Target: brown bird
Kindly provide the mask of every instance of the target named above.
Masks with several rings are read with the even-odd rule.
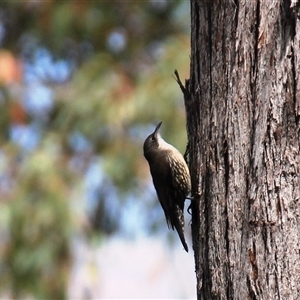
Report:
[[[176,229],[185,250],[188,252],[188,247],[185,240],[184,233],[184,202],[191,190],[191,184],[189,170],[187,165],[181,153],[176,148],[164,141],[158,131],[162,123],[160,122],[153,133],[146,138],[143,148],[145,157],[149,164],[150,170],[159,201],[164,211],[167,223],[169,228]]]

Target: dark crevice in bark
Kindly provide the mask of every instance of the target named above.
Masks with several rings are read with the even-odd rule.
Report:
[[[228,260],[229,261],[230,250],[229,233],[229,226],[228,209],[226,204],[225,208],[226,220],[225,219],[226,224],[225,233],[226,251]],[[227,298],[228,299],[232,299],[233,291],[233,286],[230,274],[231,270],[230,269],[230,265],[231,264],[227,263],[228,271],[228,282],[226,290]],[[226,186],[227,188],[227,185]]]
[[[239,2],[238,0],[234,0],[233,2],[235,5],[235,16],[234,18],[235,26],[234,30],[235,28],[235,32],[236,32],[238,27],[238,23],[239,7]]]
[[[252,154],[253,149],[255,134],[255,128],[256,124],[255,119],[256,99],[257,75],[257,70],[259,46],[259,37],[260,15],[260,2],[261,1],[257,0],[256,9],[256,19],[254,31],[254,39],[255,43],[254,48],[254,57],[252,61],[251,62],[252,66],[251,70],[252,70],[250,87],[251,91],[252,110],[252,116],[250,115],[252,121],[251,140],[251,160],[253,160],[253,152]]]
[[[205,212],[204,210],[206,224],[205,225],[205,239],[206,245],[208,245],[209,237],[209,224],[211,224],[210,215],[211,215],[210,210],[210,193],[209,189],[211,178],[210,180],[211,175],[210,174],[210,169],[208,165],[206,169],[207,171],[205,175],[205,192],[204,196]],[[209,264],[204,264],[203,269],[203,277],[202,281],[204,286],[205,286],[204,291],[206,291],[207,292],[206,297],[207,299],[211,299],[212,295],[211,294],[212,286],[211,277],[212,279],[211,273],[209,268]],[[205,260],[208,261],[210,260],[209,255],[209,247],[205,247]]]
[[[247,277],[248,288],[249,294],[252,300],[253,299],[260,299],[259,294],[261,294],[261,288],[259,282],[258,270],[259,270],[257,263],[257,254],[256,245],[254,241],[253,240],[252,246],[252,250],[249,250],[249,258],[252,269],[252,271],[250,275],[252,277],[248,278]],[[249,283],[248,284],[248,279],[249,279]]]
[[[280,285],[281,285],[280,283],[282,282],[282,278],[280,278],[279,279],[278,274],[280,274],[280,270],[278,270],[278,266],[277,261],[278,263],[278,258],[276,252],[275,253],[275,263],[276,261],[275,268],[275,272],[274,272],[276,284],[277,285],[276,290],[277,296],[279,300],[281,299],[280,292]]]
[[[291,8],[291,1],[289,0],[285,0],[287,1],[283,1],[282,6],[283,4],[283,11],[281,15],[285,18],[285,22],[286,20],[289,24],[287,25],[290,26],[290,31],[289,33],[292,40],[294,40],[294,38],[296,34],[296,17],[294,13]]]
[[[259,224],[259,227],[261,227],[261,231],[262,239],[264,243],[264,248],[267,254],[269,254],[268,239],[268,230],[267,226],[265,222],[261,222],[263,223]]]
[[[229,159],[228,146],[226,138],[224,141],[223,150],[224,165],[225,173],[224,171],[225,188],[225,198],[227,199],[228,194],[229,182]]]
[[[212,99],[212,85],[213,87],[212,78],[212,54],[213,56],[212,49],[212,27],[213,27],[212,20],[212,8],[210,4],[207,8],[208,18],[207,17],[208,25],[208,43],[209,51],[208,49],[209,57],[209,69],[210,67],[209,74],[209,79],[210,83],[209,90],[210,99]],[[211,112],[212,102],[213,101],[209,101],[210,105],[210,110]],[[211,137],[208,138],[211,140]]]
[[[191,50],[196,52],[191,54],[191,63],[190,68],[192,72],[191,73],[191,84],[194,88],[193,91],[197,90],[195,89],[196,85],[200,82],[199,78],[200,74],[201,74],[199,56],[200,58],[199,52],[200,46],[199,48],[197,37],[201,36],[199,32],[200,16],[199,17],[200,8],[197,0],[193,0],[192,2],[191,0],[191,19],[194,20],[194,26],[191,28],[195,30],[191,33]]]
[[[260,18],[260,2],[261,1],[257,0],[256,11],[256,25],[254,29],[254,38],[255,42],[254,49],[254,58],[252,62],[252,82],[251,87],[252,95],[253,111],[253,115],[254,113],[255,107],[255,103],[256,97],[255,99],[256,94],[255,87],[256,89],[257,69],[258,58],[259,46],[259,38]]]
[[[293,95],[293,99],[295,115],[295,116],[297,120],[297,107],[296,109],[297,103],[297,97],[296,99],[297,91],[296,70],[295,61],[295,57],[294,48],[292,44],[291,47],[291,63],[292,79]]]
[[[249,293],[249,299],[246,300],[259,300],[256,296],[255,290],[254,290],[252,285],[251,282],[250,276],[247,276],[247,280],[246,280]]]
[[[282,27],[282,33],[283,37],[281,43],[281,58],[283,59],[286,55],[286,54],[293,42],[296,34],[296,21],[295,16],[292,12],[290,8],[290,0],[285,0],[281,5],[280,13],[281,19],[279,19],[279,21]]]
[[[257,0],[256,5],[256,18],[254,32],[254,39],[255,43],[254,48],[254,58],[251,62],[252,66],[251,71],[252,69],[251,80],[250,88],[251,92],[251,96],[250,98],[252,102],[252,115],[250,115],[250,119],[252,120],[252,128],[250,138],[250,166],[251,170],[249,174],[252,178],[255,178],[255,175],[257,171],[257,166],[255,166],[254,161],[254,156],[253,151],[254,149],[257,120],[255,119],[256,109],[257,85],[257,81],[258,73],[257,73],[259,54],[259,40],[260,16],[260,0]]]

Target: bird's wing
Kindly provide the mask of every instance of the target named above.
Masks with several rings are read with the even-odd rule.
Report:
[[[180,174],[176,170],[172,164],[168,162],[163,168],[155,169],[150,169],[152,175],[153,181],[157,194],[159,200],[162,207],[164,211],[168,227],[176,230],[185,249],[188,253],[188,247],[185,240],[184,235],[184,202],[186,197],[184,187],[180,184],[182,179]]]
[[[156,190],[159,201],[164,211],[168,227],[174,229],[174,225],[170,218],[172,210],[174,208],[173,193],[174,189],[170,187],[170,183],[172,187],[173,186],[172,179],[172,175],[169,164],[166,161],[165,164],[159,168],[150,168],[151,174],[153,179],[153,183]],[[160,163],[164,163],[163,159]]]

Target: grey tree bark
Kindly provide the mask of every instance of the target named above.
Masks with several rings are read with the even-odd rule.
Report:
[[[189,163],[192,181],[192,231],[196,270],[198,299],[300,299],[300,141],[300,20],[297,15],[299,8],[297,1],[275,0],[191,0],[191,49],[191,69],[190,78],[183,87],[187,116]]]

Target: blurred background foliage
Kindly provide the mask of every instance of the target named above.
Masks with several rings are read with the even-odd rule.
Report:
[[[173,78],[174,69],[178,69],[182,78],[189,77],[189,1],[179,1],[70,1],[46,1],[20,0],[0,2],[0,192],[1,199],[0,204],[0,265],[2,293],[10,297],[21,298],[25,296],[43,299],[63,299],[67,297],[67,287],[72,255],[71,242],[79,235],[88,238],[98,233],[103,242],[108,235],[119,234],[130,238],[160,232],[167,235],[165,220],[153,189],[147,164],[142,153],[143,141],[159,121],[163,121],[162,133],[164,137],[183,152],[186,144],[185,127],[185,115],[181,91]]]

